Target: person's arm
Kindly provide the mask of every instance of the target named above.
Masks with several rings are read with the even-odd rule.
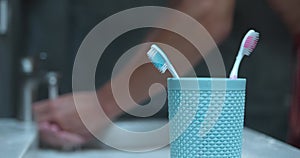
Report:
[[[91,121],[96,114],[93,110],[94,106],[99,104],[89,101],[92,100],[90,92],[81,92],[77,93],[64,95],[53,101],[43,101],[35,104],[34,109],[36,117],[40,125],[42,125],[41,130],[43,140],[56,146],[65,145],[63,141],[58,141],[58,139],[63,139],[70,143],[79,144],[87,141],[92,137],[81,121],[76,111],[73,99],[73,95],[81,97],[85,105],[84,109],[89,115]],[[233,16],[234,6],[235,0],[201,0],[193,1],[187,0],[177,1],[175,8],[190,15],[200,22],[217,42],[221,41],[226,37],[230,30]],[[117,87],[123,87],[124,81],[130,74],[131,70],[131,66],[135,64],[142,59],[145,58],[145,54],[148,48],[144,48],[142,53],[137,53],[132,60],[128,62],[128,65],[110,81],[97,91],[101,105],[107,115],[112,119],[116,118],[123,113],[117,104],[111,90],[111,83]],[[170,74],[161,74],[149,63],[138,68],[130,77],[131,78],[129,87],[131,96],[136,102],[140,102],[148,98],[148,88],[153,83],[161,83],[166,86],[166,79]],[[156,30],[149,33],[148,40],[158,42],[165,43],[174,46],[184,54],[190,62],[194,65],[201,60],[201,56],[197,52],[194,47],[175,34],[161,30]],[[131,104],[125,100],[121,102],[124,104],[123,108],[127,110],[133,109],[136,105]],[[103,127],[108,123],[104,121],[95,123],[96,128]],[[176,20],[177,17],[169,17],[170,22]],[[172,23],[172,25],[176,25],[176,23]]]
[[[300,125],[299,127],[300,121],[300,11],[299,9],[300,5],[300,1],[298,0],[268,0],[271,6],[278,14],[282,19],[286,25],[294,39],[295,48],[297,53],[296,52],[297,65],[296,63],[295,73],[294,78],[295,76],[294,82],[293,97],[292,104],[290,109],[289,130],[288,137],[288,141],[290,144],[300,148]]]
[[[298,0],[268,0],[269,4],[271,5],[272,9],[274,9],[282,19],[293,36],[298,35],[300,34],[300,11],[299,9],[300,5],[300,1]]]

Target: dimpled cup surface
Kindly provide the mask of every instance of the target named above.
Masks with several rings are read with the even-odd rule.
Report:
[[[169,115],[170,122],[171,158],[241,158],[242,140],[242,135],[244,119],[244,112],[246,79],[241,79],[233,80],[217,78],[179,78],[181,79],[170,78],[168,81],[168,93]],[[213,125],[208,132],[203,135],[201,135],[199,131],[208,127],[211,122]],[[209,106],[221,106],[222,108],[218,108],[209,110]],[[210,120],[203,121],[211,118],[207,116],[217,117],[216,121]],[[175,117],[179,109],[183,112]],[[213,89],[211,84],[215,85]]]

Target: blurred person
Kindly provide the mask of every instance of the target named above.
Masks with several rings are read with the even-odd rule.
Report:
[[[294,39],[294,43],[295,47],[297,64],[296,68],[294,86],[293,93],[293,97],[292,104],[290,110],[290,121],[289,127],[290,125],[288,136],[288,141],[290,144],[300,148],[300,10],[296,8],[300,8],[300,1],[298,0],[288,0],[284,1],[278,0],[268,0],[272,8],[276,11],[288,28],[291,34]]]
[[[100,115],[93,110],[98,103],[92,102],[92,92],[77,92],[72,94],[66,94],[61,96],[55,100],[45,100],[34,104],[34,113],[39,124],[41,139],[45,142],[53,146],[72,146],[85,143],[94,138],[82,122],[77,112],[74,103],[73,94],[82,99],[85,105],[84,109],[92,121],[95,115]],[[234,12],[235,0],[226,0],[228,1],[214,0],[184,1],[177,0],[171,2],[171,6],[193,17],[203,25],[217,43],[222,42],[229,34],[231,30]],[[153,83],[161,83],[166,85],[166,79],[171,74],[160,74],[151,64],[144,65],[133,73],[131,78],[135,84],[130,86],[131,91],[131,95],[136,101],[141,102],[148,98],[148,87]],[[298,55],[298,61],[300,61],[300,44],[299,40],[300,34],[300,13],[299,9],[300,4],[300,0],[268,0],[269,3],[282,19],[295,39]],[[202,58],[196,50],[190,45],[182,41],[181,37],[162,30],[157,30],[149,33],[147,40],[164,43],[177,46],[179,50],[184,50],[185,55],[193,65],[197,64]],[[300,143],[300,91],[300,65],[298,62],[298,70],[296,82],[296,87],[293,104],[291,108],[291,120],[289,138],[289,142],[299,147]],[[113,120],[122,115],[123,111],[117,104],[112,94],[111,85],[111,80],[97,90],[98,99],[104,111],[108,117]],[[126,68],[112,79],[117,86],[121,86],[123,77],[131,71]],[[103,128],[109,123],[104,121],[98,120],[95,123],[95,130]],[[142,55],[137,55],[133,61],[139,60],[144,53],[139,53]],[[134,106],[128,105],[126,110],[134,109]],[[152,77],[145,79],[144,74]],[[171,22],[175,17],[169,17]],[[144,52],[148,51],[145,48]]]

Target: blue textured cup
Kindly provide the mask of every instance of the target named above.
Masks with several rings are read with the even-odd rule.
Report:
[[[239,79],[233,80],[225,78],[168,78],[168,100],[170,127],[170,138],[171,158],[241,158],[242,148],[242,135],[244,119],[245,95],[246,79]]]

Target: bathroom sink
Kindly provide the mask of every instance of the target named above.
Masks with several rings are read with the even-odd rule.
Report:
[[[80,158],[84,157],[89,158],[134,158],[138,157],[143,158],[151,158],[155,157],[160,158],[166,158],[170,157],[169,150],[168,148],[163,148],[165,149],[162,149],[150,152],[142,153],[134,153],[124,152],[116,150],[86,150],[70,152],[57,151],[51,150],[40,150],[35,154],[37,158]]]
[[[284,157],[293,158],[300,158],[300,151],[297,149],[263,134],[257,132],[247,128],[244,129],[243,147],[243,151],[242,158],[254,158],[252,157],[261,158],[280,158]],[[79,150],[70,152],[65,151],[45,150],[38,150],[36,153],[36,157],[43,158],[50,158],[54,157],[59,158],[77,158],[85,157],[94,158],[103,157],[118,158],[122,157],[124,158],[143,157],[143,158],[164,157],[165,158],[170,157],[169,150],[168,146],[161,149],[149,152],[140,153],[136,153],[124,152],[111,148],[103,147],[103,144],[99,143],[99,146],[102,146],[102,149],[83,150]],[[126,129],[132,131],[145,131],[161,127],[167,123],[167,120],[134,120],[130,121],[122,121],[117,123],[118,126]],[[118,142],[125,146],[143,146],[161,144],[160,140],[149,141],[148,144],[138,144],[140,143],[126,138],[127,137],[115,137],[114,141]],[[112,128],[108,128],[106,132],[107,136],[114,135],[115,131],[112,130]]]
[[[145,158],[162,157],[166,157],[164,158],[170,157],[169,148],[165,147],[161,149],[156,150],[147,152],[130,152],[120,151],[116,149],[107,146],[99,141],[91,143],[94,149],[87,150],[89,149],[78,150],[70,152],[71,151],[59,151],[43,149],[37,151],[35,156],[39,158],[53,158],[51,157],[60,158],[79,158],[83,157],[96,158],[100,157],[121,158],[119,157],[126,158],[130,158],[141,157]],[[163,139],[159,140],[154,140],[150,138],[146,141],[138,141],[133,140],[128,137],[121,136],[116,133],[118,132],[109,126],[103,133],[105,137],[111,138],[110,141],[114,141],[118,143],[120,147],[126,147],[137,148],[151,146],[161,146],[161,144],[164,144]],[[141,120],[135,120],[119,121],[115,123],[120,128],[135,132],[142,132],[154,130],[159,128],[165,125],[169,121],[158,119],[145,119]],[[96,146],[99,149],[95,149]]]

